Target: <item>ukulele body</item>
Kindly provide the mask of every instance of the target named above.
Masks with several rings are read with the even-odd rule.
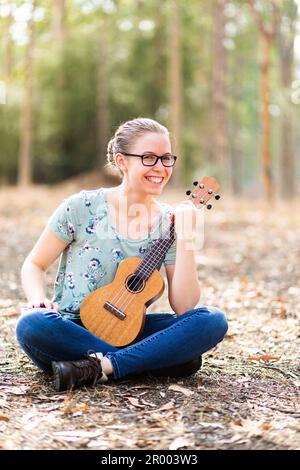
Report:
[[[140,334],[144,327],[146,307],[152,304],[155,300],[161,296],[164,290],[164,281],[162,276],[156,268],[146,281],[133,275],[143,259],[137,258],[127,258],[120,263],[113,282],[103,287],[97,289],[87,296],[82,303],[80,309],[80,317],[83,324],[89,331],[102,340],[114,346],[119,347],[131,344]]]

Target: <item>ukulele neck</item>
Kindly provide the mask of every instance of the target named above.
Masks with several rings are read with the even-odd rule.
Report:
[[[169,228],[162,234],[162,237],[155,241],[146,257],[142,261],[138,266],[135,272],[139,277],[146,281],[157,267],[160,266],[168,250],[174,241],[176,237],[175,230],[175,220],[173,215]]]

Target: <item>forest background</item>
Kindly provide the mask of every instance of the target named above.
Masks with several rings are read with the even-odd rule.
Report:
[[[178,0],[52,0],[18,1],[0,0],[0,184],[55,183],[79,174],[96,170],[104,173],[107,142],[121,122],[139,116],[150,116],[168,126],[172,135],[174,152],[180,156],[174,178],[176,185],[188,185],[197,174],[212,174],[220,179],[223,188],[234,194],[259,195],[269,199],[294,197],[299,189],[299,161],[296,157],[299,145],[300,75],[300,41],[299,2],[292,0],[234,0],[190,0],[185,2]]]

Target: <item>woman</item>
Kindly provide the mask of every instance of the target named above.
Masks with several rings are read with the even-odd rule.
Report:
[[[104,382],[110,377],[117,379],[133,374],[148,372],[158,375],[185,376],[195,372],[201,367],[201,355],[221,341],[228,329],[224,313],[212,307],[194,308],[200,297],[194,250],[190,247],[191,240],[177,236],[163,259],[167,276],[169,301],[174,312],[146,314],[145,326],[141,336],[133,344],[123,347],[115,347],[96,337],[82,325],[79,314],[80,304],[90,292],[113,281],[118,265],[122,259],[129,257],[144,257],[157,233],[157,227],[161,227],[170,216],[170,207],[157,203],[155,196],[160,195],[171,176],[176,159],[172,154],[168,129],[155,121],[144,117],[126,122],[120,126],[108,145],[108,162],[120,170],[123,177],[120,186],[92,191],[83,191],[68,198],[55,211],[41,236],[23,264],[22,271],[22,282],[28,301],[28,310],[18,321],[16,334],[21,347],[37,366],[45,372],[53,372],[55,388],[59,391]],[[61,255],[55,286],[54,298],[50,302],[46,297],[45,271]],[[183,218],[189,217],[195,231],[196,209],[190,201],[184,201],[175,208],[176,232]]]

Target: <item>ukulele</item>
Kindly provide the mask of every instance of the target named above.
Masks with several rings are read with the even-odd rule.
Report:
[[[120,262],[113,282],[94,291],[85,298],[80,307],[80,317],[83,324],[91,333],[113,346],[120,347],[131,344],[141,333],[144,327],[146,308],[162,295],[164,288],[164,281],[162,276],[156,268],[160,266],[168,250],[176,238],[175,229],[175,218],[174,213],[171,217],[170,227],[153,243],[149,252],[144,259],[138,258],[127,258]],[[211,177],[203,177],[200,182],[194,181],[195,188],[186,192],[188,198],[198,207],[205,206],[210,210],[212,206],[206,202],[214,196],[217,201],[220,197],[218,193],[220,187],[217,181]]]

